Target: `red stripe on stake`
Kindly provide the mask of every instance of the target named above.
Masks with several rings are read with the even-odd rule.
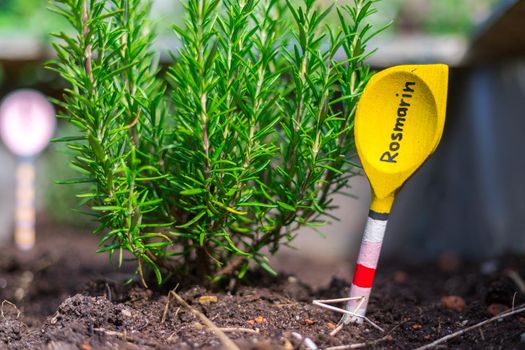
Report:
[[[360,264],[357,264],[356,267],[355,274],[354,272],[353,284],[359,287],[364,288],[371,288],[373,283],[375,273],[376,269],[374,268],[370,268]]]

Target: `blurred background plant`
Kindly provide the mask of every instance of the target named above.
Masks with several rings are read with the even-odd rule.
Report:
[[[61,83],[57,77],[46,72],[42,68],[41,61],[51,56],[49,33],[53,31],[70,30],[65,19],[48,10],[48,0],[0,0],[0,94],[3,95],[17,86],[44,88],[48,90],[58,88]],[[432,36],[444,36],[458,38],[469,37],[475,25],[487,17],[499,0],[389,0],[376,3],[378,12],[370,17],[370,24],[381,25],[393,19],[393,24],[383,34],[383,38],[393,37],[400,38],[407,35]],[[183,23],[182,9],[180,1],[162,0],[153,0],[152,16],[160,34],[156,44],[165,61],[170,59],[167,51],[178,45],[171,34],[171,23],[179,25]],[[317,3],[325,7],[329,6],[333,1],[318,0]],[[349,4],[353,0],[336,0],[337,5]],[[326,20],[330,22],[337,21],[337,16],[331,14]],[[387,48],[384,52],[390,56],[393,50]],[[388,44],[384,39],[380,44]]]
[[[390,0],[381,3],[379,9],[383,16],[392,16],[394,25],[390,29],[391,35],[408,34],[448,35],[469,36],[476,25],[485,19],[499,0]]]
[[[74,154],[64,143],[51,143],[47,150],[42,156],[39,162],[41,174],[39,180],[41,184],[40,188],[46,188],[53,189],[41,193],[42,199],[48,215],[48,220],[72,227],[93,229],[97,227],[91,216],[86,215],[87,207],[83,206],[82,200],[74,195],[79,192],[88,192],[88,185],[78,184],[73,188],[67,185],[56,182],[63,179],[70,179],[78,176],[77,172],[70,164]],[[71,135],[76,131],[71,124],[61,123],[56,131],[55,137],[59,138]]]
[[[47,8],[47,0],[0,0],[0,35],[31,35],[43,40],[47,40],[51,29],[66,25],[65,21],[59,17],[49,12]]]
[[[384,23],[386,19],[393,19],[395,24],[388,30],[392,33],[409,31],[436,34],[449,34],[468,35],[475,24],[484,18],[499,0],[390,0],[377,3],[378,13],[374,16],[377,23]],[[45,9],[49,0],[0,0],[0,33],[23,33],[32,34],[43,39],[48,38],[48,33],[67,27],[66,21]],[[177,1],[165,0],[155,0],[152,14],[157,20],[161,34],[170,32],[172,22],[179,24],[183,21],[181,4]],[[318,3],[326,7],[334,1],[318,0]],[[349,4],[352,0],[336,0],[337,5]],[[336,20],[336,16],[330,16],[330,20]]]

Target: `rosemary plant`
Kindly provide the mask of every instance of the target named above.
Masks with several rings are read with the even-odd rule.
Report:
[[[61,138],[75,154],[72,164],[84,177],[64,182],[92,184],[90,192],[80,194],[100,224],[96,232],[102,236],[100,252],[108,252],[122,262],[124,250],[131,252],[137,259],[137,271],[143,283],[147,272],[153,272],[160,283],[174,273],[196,273],[216,280],[230,274],[242,279],[252,262],[273,274],[267,255],[290,243],[301,226],[319,227],[332,207],[331,195],[342,191],[357,172],[352,160],[355,153],[352,127],[357,101],[372,73],[365,63],[367,41],[376,34],[367,20],[374,11],[374,0],[355,0],[345,7],[320,9],[313,0],[304,0],[299,4],[277,0],[188,0],[184,2],[185,26],[174,29],[182,44],[172,55],[173,62],[166,72],[159,69],[159,59],[153,47],[155,36],[148,15],[151,2],[142,0],[52,0],[52,9],[67,19],[74,28],[74,34],[58,33],[54,45],[58,57],[49,65],[69,83],[62,101],[56,101],[63,111],[63,117],[79,128],[79,136]],[[333,11],[339,18],[338,26],[327,26],[323,19]]]

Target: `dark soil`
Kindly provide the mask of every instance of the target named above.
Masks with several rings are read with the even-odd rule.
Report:
[[[329,335],[340,316],[312,305],[312,299],[344,297],[348,291],[348,281],[334,278],[328,286],[314,289],[290,275],[273,279],[255,272],[244,285],[232,285],[229,291],[210,290],[198,285],[180,283],[177,292],[188,304],[208,317],[217,327],[226,328],[225,333],[242,349],[307,349],[306,337],[321,349],[342,345],[367,343],[366,348],[383,349],[412,349],[489,318],[501,311],[525,301],[525,294],[519,289],[520,273],[525,277],[525,259],[516,257],[500,259],[482,264],[467,264],[449,256],[438,263],[415,267],[409,267],[393,263],[383,263],[378,273],[368,316],[386,331],[382,332],[367,324],[347,326],[334,337]],[[168,302],[168,290],[154,291],[123,283],[129,275],[129,266],[119,270],[107,264],[106,256],[93,254],[97,243],[89,234],[75,235],[43,229],[38,247],[29,254],[21,254],[11,247],[4,248],[0,257],[0,300],[5,300],[0,317],[0,349],[221,349],[221,341],[189,309],[172,299]],[[491,323],[449,341],[441,348],[462,349],[516,349],[525,348],[521,338],[525,331],[525,312]],[[295,260],[295,266],[286,266],[286,271],[315,270],[316,264],[306,259]]]

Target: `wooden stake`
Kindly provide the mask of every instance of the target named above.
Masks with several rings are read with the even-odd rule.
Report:
[[[35,183],[35,171],[33,162],[29,161],[20,161],[17,166],[16,175],[16,189],[15,230],[15,243],[18,248],[25,251],[32,249],[35,243]]]

